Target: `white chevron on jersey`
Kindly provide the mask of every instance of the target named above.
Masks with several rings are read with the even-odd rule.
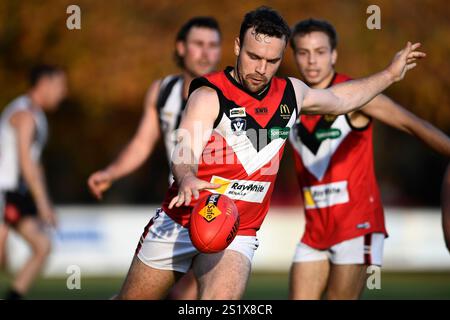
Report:
[[[328,168],[331,158],[342,142],[352,130],[347,121],[344,115],[339,115],[330,128],[335,128],[341,130],[341,135],[335,139],[327,139],[322,142],[316,154],[312,153],[307,146],[302,143],[291,129],[290,139],[295,151],[299,153],[305,166],[311,174],[312,174],[320,181],[324,176]]]
[[[179,115],[182,111],[182,101],[183,79],[184,78],[180,77],[173,87],[164,105],[160,110],[159,116],[163,127],[164,139],[167,154],[167,158],[170,159],[174,149],[176,140],[174,132],[177,128],[176,129],[177,121]],[[164,88],[175,76],[167,76],[163,81],[160,88]]]
[[[264,147],[258,152],[254,147],[251,141],[246,134],[242,134],[238,135],[234,134],[231,128],[231,121],[224,113],[219,124],[215,129],[226,141],[227,143],[233,150],[246,172],[249,176],[267,164],[274,158],[285,143],[285,139],[279,138],[273,140]],[[297,113],[293,112],[289,121],[286,127],[291,128],[297,118]]]

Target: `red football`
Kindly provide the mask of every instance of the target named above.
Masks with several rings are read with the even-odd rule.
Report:
[[[219,194],[210,194],[200,198],[194,208],[190,217],[190,225],[189,230],[190,238],[193,244],[200,252],[207,253],[215,253],[224,250],[232,242],[236,235],[239,227],[239,214],[235,203],[227,196]]]

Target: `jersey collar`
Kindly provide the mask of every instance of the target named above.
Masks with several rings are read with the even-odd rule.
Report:
[[[272,82],[272,78],[270,81],[263,89],[256,93],[252,92],[245,88],[245,87],[235,80],[235,78],[231,76],[231,72],[234,68],[230,66],[228,66],[224,71],[225,74],[228,80],[235,86],[242,91],[259,101],[263,100],[269,91]]]

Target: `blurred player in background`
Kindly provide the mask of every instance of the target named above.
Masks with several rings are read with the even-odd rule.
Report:
[[[45,113],[55,111],[66,95],[67,90],[65,74],[60,68],[48,65],[42,65],[33,69],[30,76],[31,87],[28,92],[12,101],[3,112],[0,119],[0,192],[4,202],[4,207],[2,211],[3,218],[1,224],[0,246],[3,252],[9,227],[13,228],[31,247],[31,256],[16,276],[5,299],[20,299],[26,294],[43,266],[49,254],[51,246],[51,241],[44,227],[46,225],[56,227],[56,220],[54,210],[46,188],[45,176],[40,157],[46,143],[48,131]]]
[[[294,299],[320,299],[326,290],[327,299],[358,299],[363,290],[366,280],[366,265],[382,265],[383,245],[386,234],[383,209],[374,170],[372,139],[373,119],[417,137],[433,149],[446,157],[450,157],[450,138],[427,122],[417,117],[381,93],[362,109],[342,115],[302,115],[295,125],[290,135],[290,140],[293,147],[297,174],[304,202],[306,220],[305,233],[297,246],[291,271],[290,297]],[[334,27],[326,21],[310,19],[298,23],[294,26],[290,44],[293,50],[296,63],[302,78],[311,88],[322,89],[351,80],[347,75],[336,73],[334,66],[337,60],[337,37]]]
[[[194,80],[191,85],[189,99],[180,127],[176,148],[171,160],[175,181],[169,189],[162,207],[148,223],[140,240],[133,261],[118,298],[123,299],[162,299],[180,276],[192,267],[199,284],[199,298],[204,299],[238,299],[242,297],[250,274],[253,255],[258,245],[257,233],[267,213],[279,163],[289,131],[297,119],[299,112],[310,113],[340,114],[349,112],[365,104],[391,84],[402,79],[406,72],[414,67],[416,59],[422,58],[425,54],[415,51],[419,45],[410,43],[397,54],[387,69],[369,77],[339,85],[326,90],[310,89],[299,80],[292,78],[279,78],[274,76],[280,66],[290,35],[289,27],[281,16],[272,9],[262,7],[246,14],[240,28],[239,37],[235,38],[234,51],[237,57],[235,66]],[[224,252],[212,254],[203,254],[198,252],[189,239],[188,223],[192,208],[201,196],[206,196],[210,191],[225,194],[234,200],[240,215],[240,225],[236,237]]]
[[[442,209],[442,222],[446,247],[450,253],[450,165],[448,165],[443,181],[441,197]]]
[[[105,168],[92,174],[87,181],[91,191],[97,199],[101,199],[103,192],[110,188],[113,182],[136,171],[150,155],[162,132],[168,159],[169,161],[174,148],[175,139],[174,131],[178,128],[182,114],[185,108],[190,84],[193,79],[207,74],[215,70],[220,60],[221,54],[221,32],[217,21],[211,17],[193,17],[182,26],[176,37],[175,60],[183,72],[179,75],[170,75],[153,83],[149,88],[145,102],[144,111],[138,130],[130,142],[115,160]],[[176,289],[170,298],[180,298],[194,299],[196,295],[196,288],[194,279],[192,276],[183,280],[188,286],[181,291]],[[168,182],[173,183],[172,174]]]

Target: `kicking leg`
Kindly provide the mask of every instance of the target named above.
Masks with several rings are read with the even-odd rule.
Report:
[[[170,291],[169,296],[168,294],[168,299],[173,300],[193,300],[197,299],[198,295],[198,286],[197,281],[191,268],[184,276],[181,277],[181,278],[173,287]]]
[[[199,284],[199,298],[203,300],[234,300],[242,298],[246,288],[251,269],[251,263],[249,259],[241,253],[233,250],[226,250],[219,253],[211,254],[200,254],[194,259],[193,268]]]
[[[169,270],[159,270],[151,267],[143,263],[140,259],[135,256],[130,267],[129,271],[121,290],[116,299],[131,300],[153,300],[165,298],[169,290],[178,278],[179,278],[184,274]]]

